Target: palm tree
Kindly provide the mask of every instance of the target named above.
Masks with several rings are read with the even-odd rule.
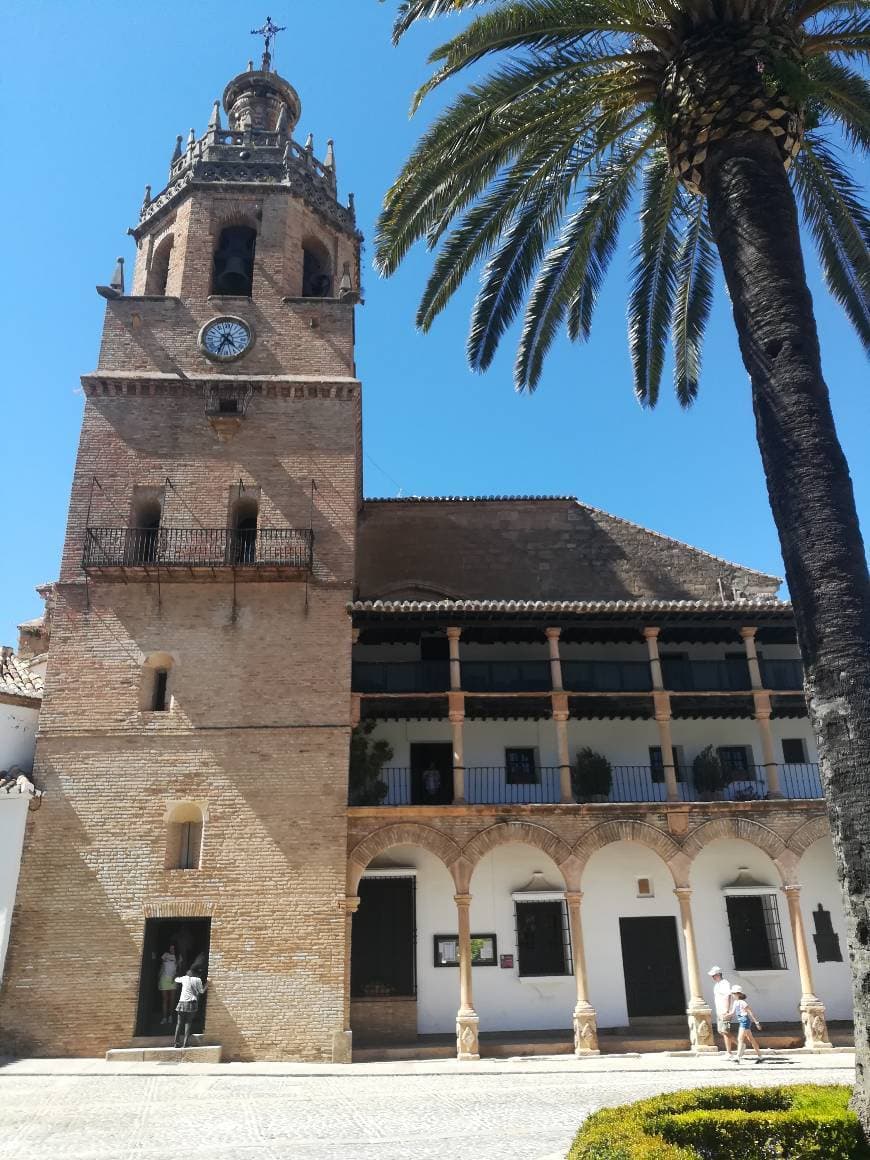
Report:
[[[418,325],[426,331],[470,271],[484,262],[468,340],[470,366],[483,371],[524,302],[525,311],[514,371],[518,390],[536,388],[548,348],[563,325],[575,341],[588,336],[599,291],[634,196],[639,198],[639,236],[634,246],[628,317],[635,392],[642,404],[655,405],[670,338],[677,396],[687,406],[698,391],[701,344],[710,309],[718,250],[751,387],[758,440],[793,603],[844,894],[854,981],[857,1060],[856,1110],[870,1132],[870,582],[848,468],[835,431],[801,251],[797,203],[815,243],[827,285],[870,350],[870,220],[838,144],[860,156],[870,145],[870,88],[859,71],[870,49],[869,0],[403,0],[396,23],[395,40],[421,18],[485,6],[455,37],[432,54],[433,73],[413,103],[466,68],[496,58],[490,71],[469,85],[426,131],[386,198],[379,226],[377,265],[390,275],[418,239],[439,250],[417,314]]]

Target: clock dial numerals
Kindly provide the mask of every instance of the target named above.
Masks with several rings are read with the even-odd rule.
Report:
[[[245,323],[237,319],[224,318],[216,320],[206,326],[201,334],[201,345],[205,353],[215,359],[233,359],[244,353],[251,344],[251,331]]]

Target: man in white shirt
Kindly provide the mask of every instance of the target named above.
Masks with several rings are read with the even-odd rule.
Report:
[[[177,1023],[175,1037],[175,1048],[187,1048],[189,1041],[193,1022],[198,1012],[200,998],[206,991],[208,983],[204,983],[193,971],[192,966],[187,969],[185,973],[175,979],[175,983],[181,985],[181,992],[176,1009],[177,1013]]]
[[[708,972],[714,984],[714,1005],[717,1023],[717,1032],[723,1037],[727,1058],[732,1058],[732,1031],[729,1016],[731,1005],[731,983],[724,977],[720,966],[713,966]]]

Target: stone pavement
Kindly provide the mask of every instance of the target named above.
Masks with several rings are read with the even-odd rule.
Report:
[[[721,1083],[853,1082],[853,1054],[837,1052],[825,1056],[776,1052],[759,1065],[744,1063],[740,1068],[721,1057],[608,1056],[582,1060],[559,1056],[460,1064],[456,1060],[347,1066],[275,1064],[109,1064],[96,1060],[22,1060],[0,1063],[0,1157],[18,1160],[171,1160],[441,1160],[450,1155],[468,1155],[477,1160],[562,1160],[581,1120],[596,1108],[680,1088]]]

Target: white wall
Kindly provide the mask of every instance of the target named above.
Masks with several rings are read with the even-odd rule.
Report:
[[[32,770],[35,737],[39,714],[37,709],[0,703],[0,770],[8,770],[11,765],[19,765],[28,773]]]
[[[851,982],[845,921],[843,913],[841,889],[836,875],[833,846],[829,837],[815,842],[803,855],[800,864],[798,879],[802,885],[801,898],[810,961],[812,968],[816,995],[826,1004],[828,1019],[851,1020],[853,1016]],[[834,930],[838,935],[843,961],[839,963],[821,963],[817,961],[815,943],[812,936],[815,928],[812,913],[820,903],[830,912]]]
[[[2,978],[16,892],[29,797],[15,793],[0,792],[0,980]],[[28,773],[32,770],[36,731],[38,720],[38,710],[0,702],[0,770],[7,770],[16,764]]]
[[[620,1027],[629,1024],[619,924],[620,917],[647,917],[672,916],[677,919],[678,941],[685,993],[688,997],[682,938],[679,933],[679,905],[675,895],[673,877],[662,859],[654,851],[641,844],[623,841],[607,845],[592,855],[584,870],[581,885],[583,893],[582,916],[590,1002],[596,1010],[599,1027]],[[640,876],[649,878],[653,885],[653,897],[637,898],[637,880]]]
[[[767,854],[748,842],[731,839],[713,841],[699,853],[692,864],[690,880],[693,889],[692,904],[701,969],[705,979],[707,1000],[712,1006],[712,985],[705,974],[712,965],[720,965],[730,982],[744,986],[750,1005],[760,1021],[793,1021],[797,1019],[801,988],[786,899],[781,890],[781,879],[776,867]],[[740,972],[735,970],[723,888],[736,878],[741,867],[746,867],[751,878],[777,891],[777,904],[787,966],[787,970]]]
[[[0,792],[0,979],[2,979],[14,905],[28,805],[30,798],[17,793],[11,794]]]

